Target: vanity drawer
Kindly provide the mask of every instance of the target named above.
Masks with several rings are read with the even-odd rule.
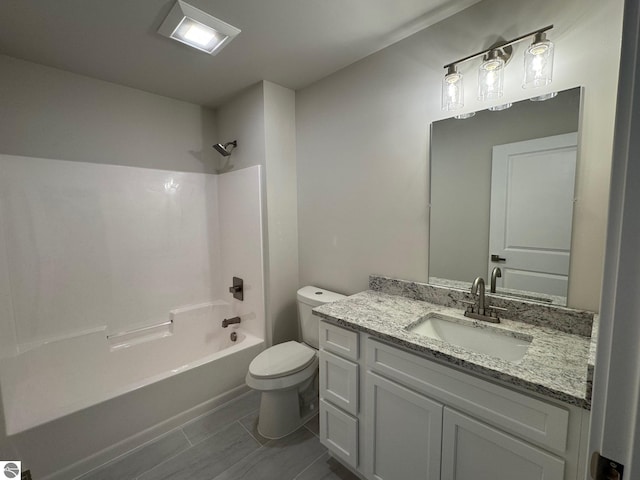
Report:
[[[324,400],[320,400],[319,425],[320,423],[320,440],[331,452],[352,467],[357,469],[358,463],[358,420],[340,410]]]
[[[371,370],[453,407],[470,414],[515,435],[561,453],[566,452],[568,431],[569,411],[558,406],[530,397],[443,365],[430,360],[369,338],[366,345],[367,351],[367,367]]]
[[[321,321],[320,324],[320,348],[336,354],[348,359],[357,360],[359,356],[358,345],[358,333],[354,331],[349,330]]]
[[[319,377],[320,389],[320,397],[329,401],[336,406],[353,415],[357,415],[358,409],[358,365],[350,361],[337,356],[329,352],[320,350],[320,373]]]

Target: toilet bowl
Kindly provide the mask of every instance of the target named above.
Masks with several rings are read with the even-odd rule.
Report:
[[[258,431],[264,438],[275,439],[283,437],[294,431],[318,411],[318,354],[319,319],[310,312],[314,307],[344,298],[346,296],[311,286],[300,288],[297,293],[298,307],[298,318],[303,342],[291,341],[272,346],[261,353],[251,362],[246,377],[246,382],[249,387],[261,392],[261,398],[258,425]]]

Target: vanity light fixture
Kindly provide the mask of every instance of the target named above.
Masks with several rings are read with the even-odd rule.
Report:
[[[480,57],[483,61],[479,68],[478,75],[478,99],[491,101],[502,97],[503,91],[504,69],[510,59],[513,45],[533,36],[532,44],[526,49],[524,62],[525,70],[523,88],[533,88],[545,86],[551,83],[552,77],[554,44],[546,39],[546,32],[554,27],[550,25],[505,42],[501,42],[485,50],[450,63],[444,66],[447,71],[442,83],[442,109],[446,111],[456,110],[464,107],[464,94],[462,84],[462,75],[458,70],[458,65]],[[512,105],[507,103],[492,107],[489,109],[495,111],[508,108]],[[545,100],[556,96],[552,93],[538,96],[536,100]]]
[[[181,0],[177,0],[173,7],[158,30],[161,35],[168,37],[211,55],[215,55],[239,33],[239,29],[228,24],[192,6]]]

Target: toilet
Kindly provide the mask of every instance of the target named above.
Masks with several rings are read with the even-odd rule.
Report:
[[[258,431],[264,438],[275,439],[283,437],[294,431],[318,411],[318,379],[319,317],[312,315],[312,308],[345,298],[343,295],[307,285],[297,291],[298,319],[302,342],[291,341],[272,346],[261,353],[251,362],[245,381],[249,387],[261,392]]]

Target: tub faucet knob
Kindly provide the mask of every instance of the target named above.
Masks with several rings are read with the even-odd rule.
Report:
[[[237,277],[233,277],[233,282],[231,287],[229,287],[229,292],[234,295],[232,296],[236,299],[242,301],[243,299],[243,281],[242,279]]]

